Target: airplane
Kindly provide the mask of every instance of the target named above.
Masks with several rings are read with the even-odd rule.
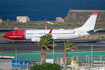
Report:
[[[92,14],[88,19],[83,25],[83,26],[76,28],[72,30],[67,30],[61,29],[57,30],[53,30],[53,28],[50,30],[17,30],[11,31],[4,35],[3,36],[3,37],[8,39],[12,41],[13,40],[28,40],[28,39],[32,41],[33,42],[39,42],[41,37],[45,35],[46,34],[51,34],[52,35],[52,39],[56,39],[54,40],[59,39],[64,39],[62,40],[67,39],[73,39],[83,37],[88,36],[94,33],[95,33],[95,29],[94,31],[97,16],[98,12],[96,11],[92,13]]]

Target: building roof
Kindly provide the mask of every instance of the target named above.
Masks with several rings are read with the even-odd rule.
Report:
[[[3,56],[3,59],[4,58],[14,58],[14,56]],[[0,56],[0,58],[2,58],[2,56]]]

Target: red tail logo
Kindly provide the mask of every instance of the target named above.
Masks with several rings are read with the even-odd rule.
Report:
[[[52,27],[49,33],[50,34],[51,34],[53,29]]]

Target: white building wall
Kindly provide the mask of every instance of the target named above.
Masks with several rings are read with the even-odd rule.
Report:
[[[0,58],[0,70],[12,70],[12,58]]]
[[[26,23],[29,21],[29,17],[27,16],[17,16],[17,22],[21,22]]]
[[[64,19],[60,17],[56,17],[56,22],[64,22]]]
[[[0,23],[2,23],[2,19],[0,19]]]

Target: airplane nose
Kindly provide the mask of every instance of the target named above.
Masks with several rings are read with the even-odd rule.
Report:
[[[2,36],[5,38],[7,38],[7,34],[6,34]]]

